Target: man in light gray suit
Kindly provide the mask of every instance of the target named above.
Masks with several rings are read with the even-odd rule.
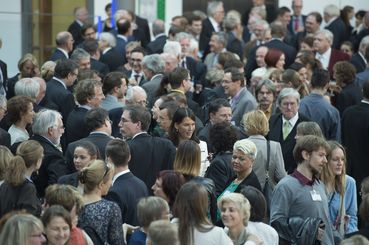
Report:
[[[242,118],[245,113],[256,109],[257,105],[256,100],[252,94],[246,89],[244,75],[239,69],[231,67],[232,68],[227,68],[224,72],[224,78],[222,84],[225,91],[225,94],[231,97],[230,103],[232,108],[232,123],[237,126],[240,126]]]
[[[142,87],[146,92],[147,94],[148,108],[151,108],[153,105],[156,93],[160,86],[160,85],[163,75],[165,64],[161,56],[157,54],[151,54],[153,55],[148,55],[143,58],[142,62],[142,66],[145,77],[145,78],[148,82],[145,83]]]

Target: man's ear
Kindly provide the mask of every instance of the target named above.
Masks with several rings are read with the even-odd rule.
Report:
[[[310,155],[310,153],[305,150],[303,150],[301,154],[302,154],[303,159],[305,160],[309,159]]]

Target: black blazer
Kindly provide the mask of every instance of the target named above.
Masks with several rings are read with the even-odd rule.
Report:
[[[243,42],[236,37],[233,32],[228,32],[227,34],[228,38],[227,45],[226,47],[227,51],[234,53],[238,55],[241,61],[243,58],[243,46],[244,46]]]
[[[81,141],[85,141],[86,140],[94,144],[95,144],[99,151],[100,157],[99,159],[105,160],[105,149],[108,142],[113,138],[101,132],[93,132],[95,133],[90,133],[87,137],[74,142],[69,144],[65,153],[66,162],[68,167],[69,172],[75,172],[76,170],[74,166],[73,160],[73,156],[75,148],[78,146]]]
[[[68,57],[66,57],[64,53],[58,49],[55,49],[55,50],[49,59],[51,61],[57,62],[55,61],[60,60],[68,59]]]
[[[99,61],[107,65],[109,69],[110,72],[115,71],[116,71],[119,66],[123,65],[123,61],[120,54],[117,52],[115,48],[112,48],[109,50],[104,54],[102,54]]]
[[[80,107],[75,107],[70,113],[67,120],[65,133],[66,139],[66,144],[68,144],[78,140],[86,137],[89,135],[89,131],[86,127],[85,117],[88,111],[86,108]]]
[[[57,183],[57,182],[60,177],[69,173],[65,160],[61,151],[57,148],[49,141],[45,138],[39,135],[35,135],[31,137],[31,140],[35,140],[40,143],[44,150],[44,155],[42,163],[40,168],[37,173],[32,174],[32,179],[36,186],[39,197],[44,197],[47,186]]]
[[[359,73],[364,71],[365,70],[367,66],[364,59],[358,54],[360,53],[354,53],[350,61],[352,65],[353,64],[354,65],[356,69],[356,73]]]
[[[333,22],[328,25],[330,26],[326,26],[325,29],[330,30],[333,34],[333,42],[331,46],[333,49],[337,49],[339,50],[341,45],[343,42],[348,40],[349,38],[350,33],[348,33],[346,26],[343,21],[339,16],[338,18],[333,21]]]
[[[151,38],[150,30],[147,19],[141,17],[137,15],[135,21],[138,27],[137,29],[133,31],[133,35],[137,41],[141,41],[141,46],[145,48],[146,48],[147,44],[150,42]]]
[[[252,186],[256,188],[260,191],[262,191],[260,183],[254,171],[252,170],[250,174],[239,184],[235,191],[237,193],[239,193],[243,187],[248,186]]]
[[[167,40],[167,36],[163,35],[157,38],[149,43],[148,43],[146,48],[149,54],[161,54],[163,52],[163,48],[166,43]]]
[[[216,197],[218,197],[225,189],[231,182],[235,177],[235,173],[231,164],[232,158],[232,152],[223,152],[216,154],[207,170],[204,177],[214,180]]]
[[[41,213],[41,203],[37,195],[35,186],[32,182],[26,179],[21,185],[16,187],[12,186],[5,182],[0,186],[0,217],[9,212],[15,210],[20,210],[25,209],[28,213],[32,214],[37,217],[40,217]]]
[[[6,131],[4,129],[0,128],[0,145],[6,146],[6,147],[10,149],[10,145],[11,139],[10,134]]]
[[[70,174],[62,176],[58,179],[58,183],[60,184],[69,185],[73,186],[77,188],[79,184],[78,178],[79,172],[75,172]]]
[[[185,61],[186,59],[186,63],[187,69],[188,69],[193,80],[195,84],[201,84],[204,86],[205,86],[205,82],[204,84],[206,74],[207,72],[207,67],[204,63],[197,61],[191,57],[187,56],[186,55]]]
[[[143,181],[151,193],[151,187],[155,182],[157,173],[163,170],[168,170],[173,169],[173,163],[176,151],[176,149],[172,142],[165,138],[153,137],[146,133],[138,135],[133,139],[128,140],[127,142],[129,145],[131,153],[131,159],[129,163],[129,168],[133,174]]]
[[[5,90],[5,91],[7,90],[7,86],[6,83],[8,79],[7,66],[7,65],[4,61],[0,60],[0,68],[2,73],[3,79],[3,87]]]
[[[282,125],[282,114],[278,113],[271,116],[269,120],[269,132],[267,138],[270,140],[276,141],[280,143],[282,151],[285,166],[287,173],[292,173],[297,166],[295,161],[293,157],[293,150],[295,146],[296,142],[295,135],[296,137],[296,130],[297,126],[300,122],[307,121],[311,121],[307,117],[299,113],[299,117],[296,123],[292,129],[290,133],[285,140],[283,140]]]
[[[90,58],[91,66],[91,70],[97,71],[99,73],[103,76],[105,76],[108,72],[109,74],[109,67],[105,64],[93,58]]]
[[[79,44],[83,42],[83,37],[81,32],[82,28],[83,27],[79,25],[77,21],[73,21],[68,28],[68,33],[69,31],[72,35],[74,40],[73,47],[74,48],[78,46]]]
[[[148,196],[147,188],[144,182],[135,176],[130,172],[129,172],[120,176],[116,179],[114,183],[109,190],[108,194],[105,197],[105,199],[115,202],[118,204],[121,210],[123,223],[127,223],[135,226],[140,225],[137,218],[137,204],[140,199]]]
[[[120,132],[119,124],[121,119],[121,117],[123,113],[124,107],[118,107],[120,108],[115,108],[109,111],[109,117],[112,122],[112,135],[113,137],[117,137],[122,138],[122,136]]]
[[[207,18],[203,20],[202,25],[202,30],[200,34],[199,41],[199,50],[203,52],[202,60],[203,59],[204,60],[207,54],[210,53],[210,48],[209,43],[213,32],[215,32],[215,30],[210,21],[209,18]]]
[[[60,112],[63,118],[63,121],[64,125],[65,125],[70,112],[71,112],[76,105],[75,103],[73,94],[67,89],[58,81],[57,81],[53,79],[47,83],[46,93],[45,97],[47,102],[45,106],[46,108],[53,109]]]

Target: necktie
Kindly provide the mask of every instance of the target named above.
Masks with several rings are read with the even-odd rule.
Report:
[[[139,82],[140,78],[140,75],[139,74],[135,74],[134,76],[136,81]]]
[[[295,34],[298,30],[299,26],[299,20],[297,16],[295,16],[294,21],[294,28]]]
[[[289,121],[285,121],[283,125],[283,140],[285,140],[289,134],[290,132],[289,133],[290,129],[290,125]]]

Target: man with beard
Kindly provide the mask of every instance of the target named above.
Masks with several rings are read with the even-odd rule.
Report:
[[[256,99],[258,103],[258,109],[262,110],[268,119],[269,120],[271,116],[271,115],[275,113],[276,107],[274,101],[276,94],[276,89],[274,84],[271,80],[267,79],[261,81],[257,84],[255,92],[256,96]]]
[[[105,97],[102,101],[101,106],[103,108],[108,111],[109,111],[115,108],[122,108],[124,105],[122,101],[127,90],[127,84],[126,79],[127,79],[123,73],[119,72],[111,72],[106,75],[103,80],[103,85],[102,89],[104,93]]]
[[[281,240],[289,241],[287,243],[304,244],[314,244],[319,241],[319,244],[334,244],[332,228],[329,222],[328,203],[327,197],[325,193],[325,188],[323,183],[319,181],[318,177],[323,167],[327,162],[326,156],[329,149],[329,146],[323,138],[316,136],[309,135],[299,138],[293,152],[295,160],[298,164],[297,169],[291,174],[282,179],[277,185],[273,193],[271,204],[271,224],[277,231]]]

